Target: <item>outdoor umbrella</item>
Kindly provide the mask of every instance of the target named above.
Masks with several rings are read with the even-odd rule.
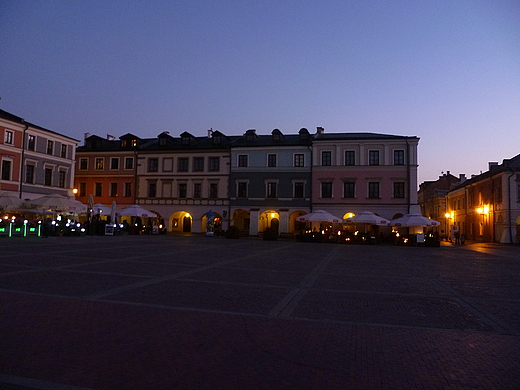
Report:
[[[149,217],[153,218],[158,216],[156,214],[137,205],[133,205],[122,209],[116,213],[120,216],[143,217]]]
[[[106,215],[110,215],[112,210],[111,208],[102,204],[98,203],[99,204],[94,204],[92,207],[92,212],[95,214]]]
[[[343,219],[335,216],[328,212],[323,210],[315,210],[317,211],[301,216],[296,219],[301,222],[308,222],[306,221],[315,222],[324,222],[339,223],[343,222]]]
[[[20,207],[23,202],[21,199],[19,199],[15,194],[5,192],[0,195],[0,208],[6,210]]]
[[[87,211],[87,205],[86,205],[81,202],[77,200],[71,200],[71,204],[69,207],[69,211],[75,213],[86,213]]]
[[[36,208],[40,208],[44,210],[61,211],[68,211],[72,207],[78,207],[74,203],[73,204],[74,200],[64,196],[57,194],[51,194],[32,200],[31,203],[36,205]]]
[[[113,201],[111,207],[112,205],[110,214],[111,218],[110,220],[111,224],[115,225],[116,223],[116,203],[117,202]]]
[[[376,225],[380,226],[384,226],[388,225],[390,221],[382,217],[378,216],[371,212],[367,211],[364,211],[350,218],[344,219],[344,223],[361,224]]]
[[[440,222],[430,219],[419,214],[408,214],[403,217],[392,220],[389,224],[389,226],[402,227],[421,227],[419,226],[428,227],[436,226],[440,225]]]

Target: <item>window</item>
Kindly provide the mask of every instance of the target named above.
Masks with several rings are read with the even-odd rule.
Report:
[[[13,132],[8,130],[5,130],[5,134],[4,143],[7,144],[13,144]]]
[[[179,183],[178,186],[178,197],[181,198],[186,198],[187,196],[187,184],[185,183]]]
[[[332,182],[322,182],[321,185],[321,197],[324,198],[332,198],[332,188],[333,190]]]
[[[277,165],[277,155],[275,154],[268,154],[268,167],[276,167]]]
[[[133,157],[126,157],[125,160],[125,169],[133,169],[134,165],[133,163],[134,161]]]
[[[178,172],[187,172],[189,168],[189,158],[185,157],[180,157],[178,160]]]
[[[84,182],[80,183],[79,184],[79,196],[81,197],[85,197],[87,192],[86,189],[86,183]]]
[[[159,140],[159,145],[162,146],[166,146],[167,144],[167,138],[163,136],[164,137],[160,137]]]
[[[82,170],[87,170],[88,168],[88,158],[81,158],[80,161],[80,165],[79,169]]]
[[[2,160],[2,164],[1,179],[4,180],[11,180],[11,161],[9,160]]]
[[[394,150],[394,165],[404,165],[405,163],[405,157],[404,150]]]
[[[29,184],[34,184],[34,174],[35,166],[33,165],[27,165],[26,168],[26,178],[25,182]]]
[[[215,172],[220,170],[220,161],[219,157],[210,157],[209,160],[209,171]]]
[[[103,170],[104,168],[104,158],[96,158],[95,161],[95,169],[98,170]]]
[[[101,197],[102,195],[102,183],[95,183],[95,191],[94,196]]]
[[[111,182],[110,185],[109,196],[113,197],[117,197],[118,195],[118,183],[116,182]]]
[[[394,198],[405,198],[405,183],[403,182],[394,182],[393,189],[393,194]]]
[[[379,165],[379,151],[377,150],[373,150],[369,151],[369,165]]]
[[[53,155],[54,143],[53,141],[49,140],[47,142],[47,152],[45,152],[49,155]]]
[[[218,198],[218,184],[216,183],[210,183],[209,192],[209,198]]]
[[[186,135],[184,136],[182,136],[181,141],[182,145],[189,145],[190,143],[190,137]]]
[[[344,165],[347,166],[352,166],[356,165],[355,162],[355,151],[348,150],[344,152],[344,158],[345,156]]]
[[[66,172],[61,170],[60,170],[58,174],[58,187],[63,188],[65,188],[66,174]]]
[[[221,135],[217,133],[213,133],[212,136],[212,144],[215,145],[220,145],[222,142],[222,137]]]
[[[302,182],[295,182],[294,185],[294,198],[304,198],[304,183]]]
[[[321,156],[321,165],[324,166],[331,166],[331,151],[322,151]]]
[[[44,185],[47,186],[52,186],[52,177],[53,169],[51,168],[45,168],[44,173]]]
[[[380,196],[379,192],[380,188],[379,182],[369,182],[368,185],[368,198],[379,198]]]
[[[276,198],[277,196],[277,183],[275,182],[268,182],[267,185],[267,198]]]
[[[247,193],[248,183],[246,182],[238,182],[237,185],[237,197],[240,198],[247,198]]]
[[[63,158],[67,158],[67,145],[63,144],[61,146],[61,157]]]
[[[304,167],[305,163],[304,154],[295,154],[294,157],[294,167]]]
[[[130,182],[125,182],[124,185],[124,197],[131,197],[132,195],[132,183]]]
[[[204,157],[194,157],[193,160],[193,171],[195,172],[199,172],[204,170]]]
[[[346,198],[355,198],[355,182],[351,181],[345,181],[343,185],[343,197]]]
[[[196,198],[201,198],[202,196],[202,184],[200,183],[194,183],[193,192],[193,197]]]
[[[247,167],[248,165],[248,155],[238,155],[238,167]]]
[[[155,182],[149,182],[148,185],[148,197],[151,198],[155,198],[157,194],[157,183]]]
[[[33,151],[35,150],[35,136],[33,135],[28,135],[28,140],[27,149]]]
[[[158,158],[149,158],[148,161],[148,172],[157,172],[158,170]]]
[[[119,158],[115,157],[112,157],[110,161],[110,169],[114,170],[118,170],[119,168]]]

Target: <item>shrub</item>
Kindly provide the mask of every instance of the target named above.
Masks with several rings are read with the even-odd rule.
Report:
[[[238,239],[240,236],[240,229],[236,226],[230,226],[226,232],[226,238],[234,239]]]
[[[278,233],[276,229],[271,228],[267,228],[264,230],[263,239],[264,240],[277,240],[278,238]]]

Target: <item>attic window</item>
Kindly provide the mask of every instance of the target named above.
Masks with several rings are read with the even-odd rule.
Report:
[[[136,147],[137,145],[137,141],[136,139],[132,139],[131,141],[132,147]]]
[[[220,145],[222,141],[222,137],[218,134],[213,134],[212,139],[212,143],[215,145]]]
[[[167,145],[167,141],[166,137],[160,137],[159,140],[159,145],[161,146],[165,146]]]
[[[278,141],[281,139],[280,134],[281,133],[274,133],[273,136],[273,140]]]
[[[181,139],[182,146],[183,145],[188,145],[190,144],[190,140],[189,136],[183,136]]]
[[[246,136],[246,140],[249,141],[253,141],[254,137],[252,133],[248,133]]]
[[[127,147],[127,140],[122,140],[121,143],[121,147]]]

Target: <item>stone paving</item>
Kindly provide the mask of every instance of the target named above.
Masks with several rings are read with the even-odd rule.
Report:
[[[382,389],[515,389],[520,387],[520,248],[493,244],[444,245],[439,248],[349,245],[262,241],[254,238],[231,240],[220,238],[161,236],[119,236],[113,237],[60,237],[0,240],[0,387],[13,390],[42,389]]]

